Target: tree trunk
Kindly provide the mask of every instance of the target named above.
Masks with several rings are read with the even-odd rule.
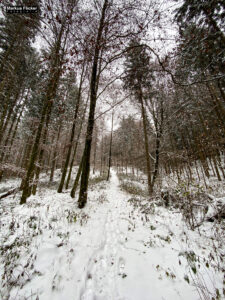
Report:
[[[222,181],[219,171],[218,167],[217,166],[217,162],[214,156],[212,158],[214,165],[214,166],[218,180],[218,181]]]
[[[62,192],[65,180],[68,167],[72,149],[75,132],[76,123],[79,109],[80,105],[81,96],[81,92],[83,80],[85,66],[85,62],[83,65],[81,77],[80,81],[78,95],[75,110],[73,122],[71,132],[70,141],[68,151],[66,156],[66,160],[63,169],[61,179],[58,189],[58,193],[60,193]]]
[[[22,196],[20,202],[20,204],[22,204],[26,203],[26,199],[30,196],[30,181],[33,176],[34,169],[35,167],[35,163],[38,155],[39,145],[41,137],[42,129],[44,125],[45,116],[47,109],[48,105],[48,101],[46,100],[44,103],[42,111],[41,118],[37,131],[34,144],[33,145],[33,146],[30,159],[29,164],[26,175],[25,180],[23,184],[23,189]]]
[[[95,174],[96,162],[96,158],[97,144],[97,134],[96,130],[97,130],[95,127],[95,131],[94,146],[94,152],[93,157],[94,155],[93,160],[93,174]]]
[[[84,159],[84,154],[83,154],[78,170],[74,183],[73,187],[71,191],[71,194],[70,194],[73,199],[75,196],[75,194],[79,181],[82,169],[82,167]]]
[[[20,204],[26,203],[26,199],[30,196],[31,191],[30,182],[33,177],[34,173],[35,163],[37,159],[39,150],[39,145],[41,137],[45,119],[46,114],[48,111],[49,107],[54,99],[55,98],[59,80],[60,76],[62,63],[62,58],[60,61],[60,54],[61,42],[62,36],[65,28],[62,24],[56,44],[54,55],[54,59],[49,73],[51,77],[50,76],[49,82],[47,87],[46,96],[44,100],[41,116],[40,122],[36,134],[35,141],[33,146],[31,155],[23,187],[23,190],[20,202]]]
[[[108,5],[108,0],[105,0],[102,10],[102,13],[98,30],[97,40],[96,41],[94,57],[92,69],[90,89],[90,108],[86,136],[84,154],[84,160],[82,166],[82,170],[80,190],[79,196],[78,203],[79,208],[83,208],[87,201],[87,196],[88,184],[90,169],[90,158],[92,138],[94,124],[95,106],[96,108],[97,92],[96,88],[97,80],[97,70],[98,64],[99,54],[101,43],[103,29],[106,9]]]
[[[4,105],[2,109],[0,124],[0,146],[1,144],[4,133],[4,130],[5,120],[7,117],[8,106],[9,102],[10,96],[11,95],[9,89],[6,93],[6,96],[4,98]]]
[[[73,167],[76,154],[79,141],[82,130],[82,128],[85,117],[87,107],[88,99],[90,97],[88,97],[86,102],[84,111],[81,122],[78,135],[77,138],[76,144],[74,150],[73,156],[70,164],[70,167],[66,183],[66,189],[68,189],[71,176],[72,170]]]
[[[53,182],[55,168],[56,162],[57,151],[58,143],[60,135],[62,125],[61,123],[61,119],[60,122],[58,129],[56,141],[56,145],[54,150],[52,164],[50,175],[50,177],[49,181],[52,182]]]
[[[114,115],[112,111],[112,118],[111,133],[110,142],[109,157],[108,170],[107,181],[109,181],[110,173],[111,164],[112,150],[112,144],[113,128],[113,115]]]
[[[6,130],[12,114],[15,107],[18,101],[20,94],[20,89],[17,93],[15,98],[14,99],[13,103],[10,105],[7,116],[6,117],[4,124],[3,122],[2,130],[2,134],[0,142],[1,144],[3,136]],[[24,91],[23,89],[22,96],[23,96]]]
[[[102,176],[103,170],[103,137],[102,135],[101,146],[101,154],[100,169],[100,176]]]
[[[153,192],[152,182],[151,177],[151,170],[149,152],[148,138],[147,131],[147,123],[145,111],[143,100],[142,91],[140,87],[139,96],[139,101],[141,105],[141,110],[142,118],[144,133],[145,152],[146,160],[147,173],[148,183],[148,190],[150,196]]]
[[[32,188],[32,194],[35,195],[36,193],[38,183],[41,170],[42,163],[44,154],[44,149],[42,146],[42,150],[41,148],[38,161],[38,166],[36,168],[35,181]],[[48,129],[49,124],[50,120],[51,113],[52,107],[52,102],[51,102],[46,113],[47,114],[45,126],[43,135],[42,144],[43,145],[45,145],[47,141]]]

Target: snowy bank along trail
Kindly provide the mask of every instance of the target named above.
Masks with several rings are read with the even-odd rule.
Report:
[[[103,181],[90,187],[87,206],[82,210],[78,209],[74,200],[70,198],[69,192],[59,194],[55,191],[55,187],[42,187],[37,196],[30,197],[26,205],[19,206],[19,195],[9,197],[1,201],[0,212],[0,243],[1,247],[0,268],[1,281],[0,286],[0,299],[71,300],[170,300],[224,299],[224,288],[223,275],[224,269],[223,258],[225,253],[223,246],[224,236],[220,227],[212,223],[205,224],[198,230],[192,231],[188,229],[178,211],[168,209],[162,206],[158,207],[145,198],[136,198],[121,190],[119,180],[115,171],[112,171],[110,182]]]

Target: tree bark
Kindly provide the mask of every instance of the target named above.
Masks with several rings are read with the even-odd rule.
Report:
[[[80,137],[82,130],[83,124],[85,117],[89,96],[88,96],[85,106],[84,112],[82,117],[80,126],[79,131],[77,138],[77,140],[75,146],[74,151],[70,165],[69,173],[68,174],[66,184],[66,189],[68,189],[71,177],[72,170],[74,163],[74,162],[76,155],[78,145]]]
[[[142,118],[144,133],[145,154],[146,158],[147,176],[148,180],[148,189],[149,195],[152,195],[153,191],[151,176],[151,170],[149,152],[148,138],[147,129],[147,123],[145,110],[143,100],[142,91],[140,86],[139,95],[139,102],[141,105],[141,110]]]
[[[20,204],[26,204],[26,199],[30,196],[31,190],[30,182],[34,175],[35,163],[37,159],[39,150],[39,146],[43,128],[46,115],[48,111],[49,107],[54,99],[55,98],[61,71],[61,64],[62,60],[60,60],[60,55],[61,41],[64,30],[64,25],[62,25],[60,31],[56,44],[54,55],[54,59],[49,73],[51,77],[50,76],[49,82],[47,87],[46,96],[44,100],[41,116],[34,143],[25,179],[23,187],[23,190],[20,202]]]
[[[108,4],[108,0],[105,0],[103,5],[101,17],[95,46],[95,50],[93,64],[92,69],[90,89],[90,106],[88,122],[86,136],[84,154],[84,160],[82,166],[82,170],[80,190],[79,196],[78,203],[79,208],[83,208],[87,201],[87,196],[88,184],[90,169],[90,158],[92,138],[94,124],[95,106],[96,108],[97,92],[96,88],[97,80],[97,73],[99,54],[101,43],[102,34],[104,26],[105,15]]]
[[[109,155],[108,170],[107,181],[109,181],[110,173],[111,164],[112,154],[112,144],[113,128],[113,111],[112,113],[112,122],[111,129],[110,144]]]
[[[54,150],[52,164],[51,168],[50,177],[49,181],[52,182],[53,182],[55,167],[56,163],[57,149],[59,139],[62,125],[61,123],[61,119],[60,122],[58,129],[56,141],[56,145]]]
[[[79,109],[80,105],[81,96],[81,92],[83,80],[85,67],[85,62],[83,65],[81,77],[80,81],[78,95],[75,110],[73,122],[71,131],[70,142],[68,150],[66,157],[66,160],[63,169],[60,183],[58,189],[58,193],[60,193],[62,192],[65,180],[68,167],[72,149],[73,145],[74,136],[75,134],[75,130],[77,119]]]
[[[73,199],[75,196],[75,194],[79,181],[82,169],[82,167],[84,159],[84,154],[83,154],[78,170],[73,186],[72,191],[71,189],[71,194],[70,194]]]
[[[38,183],[41,170],[42,163],[44,154],[44,150],[43,146],[39,153],[38,166],[36,168],[35,181],[32,188],[32,194],[35,195],[36,193]],[[49,124],[50,120],[51,113],[52,107],[52,102],[51,102],[46,113],[47,114],[46,119],[44,131],[43,135],[42,144],[45,145],[47,141],[48,129]]]

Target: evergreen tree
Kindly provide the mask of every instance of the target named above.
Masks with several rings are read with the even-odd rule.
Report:
[[[124,85],[125,89],[129,90],[133,95],[136,101],[139,103],[141,111],[143,125],[145,150],[146,162],[148,181],[148,189],[150,196],[153,191],[152,179],[151,172],[152,172],[149,151],[149,145],[147,129],[147,119],[144,101],[146,90],[149,94],[149,90],[152,85],[153,75],[150,66],[150,58],[146,51],[146,49],[142,46],[138,40],[131,40],[126,57],[125,68]]]
[[[225,46],[225,37],[223,29],[225,25],[225,6],[224,1],[216,0],[185,0],[180,8],[176,12],[175,19],[179,26],[181,39],[182,41],[180,46],[183,52],[189,60],[188,64],[193,65],[202,71],[207,69],[210,74],[215,76],[224,77],[225,64],[224,60]],[[224,86],[224,78],[222,83]]]
[[[27,57],[31,51],[30,45],[40,25],[40,12],[33,14],[29,13],[24,16],[23,14],[7,14],[5,10],[3,10],[3,18],[0,19],[0,92],[0,104],[2,108],[0,112],[1,116],[0,125],[0,143],[2,142],[2,138],[4,134],[12,114],[12,112],[18,102],[20,92],[19,89],[23,89],[28,66],[27,61]],[[39,8],[40,6],[40,2],[36,0],[29,1],[21,1],[20,4],[35,5]],[[10,4],[10,1],[5,1],[4,5]]]

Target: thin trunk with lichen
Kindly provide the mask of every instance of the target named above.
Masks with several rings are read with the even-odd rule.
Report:
[[[75,197],[75,193],[79,182],[82,169],[83,162],[84,158],[84,154],[83,154],[78,170],[73,186],[70,194],[73,199]]]
[[[78,145],[80,138],[80,136],[82,131],[83,123],[85,118],[86,110],[88,101],[88,97],[85,105],[85,107],[84,112],[82,118],[77,139],[74,150],[72,158],[70,165],[70,167],[66,182],[66,189],[68,189],[71,177],[72,170],[74,163],[74,162],[76,155]]]
[[[147,173],[148,191],[148,192],[150,196],[153,192],[153,189],[151,175],[151,169],[149,151],[148,137],[147,130],[147,122],[145,109],[143,101],[143,97],[141,88],[140,86],[139,95],[139,102],[141,105],[141,112],[143,125],[144,135],[145,152],[146,164]]]
[[[50,173],[50,177],[49,181],[52,182],[53,182],[55,169],[56,163],[56,162],[58,143],[61,131],[62,126],[62,122],[60,119],[60,123],[58,129],[56,141],[56,144],[53,154],[52,164]]]
[[[35,195],[37,190],[37,186],[39,181],[40,172],[41,172],[42,163],[44,155],[44,148],[42,147],[40,151],[38,161],[38,165],[36,166],[35,177],[35,181],[32,187],[32,194]],[[42,141],[42,144],[45,145],[47,141],[48,129],[49,124],[50,120],[51,113],[52,107],[52,102],[51,102],[48,108],[47,113],[45,125]]]
[[[107,181],[109,181],[110,175],[111,162],[112,158],[112,144],[113,128],[113,112],[112,114],[112,118],[111,129],[110,144],[109,155],[108,168]]]

